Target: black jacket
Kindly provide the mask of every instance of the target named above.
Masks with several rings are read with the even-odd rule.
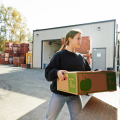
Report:
[[[75,51],[75,53],[69,51],[65,49],[57,52],[56,52],[48,65],[45,69],[45,77],[47,81],[52,81],[52,85],[51,83],[50,88],[52,92],[66,96],[70,96],[74,94],[72,94],[60,91],[57,90],[57,71],[59,70],[74,71],[91,71],[91,68],[88,63],[86,59],[79,53]]]

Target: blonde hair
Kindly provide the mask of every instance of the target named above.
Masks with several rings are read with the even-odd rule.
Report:
[[[68,46],[69,44],[69,39],[68,41],[69,38],[73,39],[76,34],[79,33],[82,35],[82,33],[81,29],[73,29],[69,31],[66,35],[65,40],[65,44],[63,45],[62,46],[59,50],[59,51],[65,49],[67,44]]]

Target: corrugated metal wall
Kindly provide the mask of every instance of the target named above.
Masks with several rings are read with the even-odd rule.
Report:
[[[81,29],[83,33],[83,36],[90,36],[92,40],[92,48],[99,48],[106,47],[106,67],[113,67],[113,63],[114,49],[114,21],[107,21],[109,22],[105,22],[90,24],[83,25],[68,27],[58,28],[39,31],[34,31],[33,42],[33,68],[41,68],[41,46],[42,40],[56,39],[60,39],[66,36],[66,34],[69,30],[74,29]],[[99,27],[102,29],[99,31],[97,31],[98,26]],[[38,34],[40,35],[35,35]]]

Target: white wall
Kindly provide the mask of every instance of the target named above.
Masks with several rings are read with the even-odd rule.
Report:
[[[60,28],[44,30],[40,31],[34,31],[33,52],[33,67],[36,68],[41,68],[41,40],[58,39],[60,39],[66,36],[67,32],[72,29],[77,29],[77,28],[82,30],[83,34],[83,36],[90,36],[92,40],[92,48],[97,48],[106,47],[106,67],[113,67],[113,63],[114,47],[114,21],[108,21],[110,22],[106,22],[91,24],[76,26]],[[102,29],[99,31],[97,31],[97,27],[99,27]],[[40,35],[37,37],[36,33]]]
[[[31,47],[33,46],[32,43],[29,43],[29,51],[32,51],[33,48]]]
[[[45,63],[46,65],[49,61],[50,51],[50,44],[49,46],[48,41],[44,42],[43,43],[43,65]]]

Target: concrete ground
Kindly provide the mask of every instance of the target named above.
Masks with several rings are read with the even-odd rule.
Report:
[[[0,120],[44,120],[47,111],[49,99],[51,95],[50,86],[51,82],[46,81],[45,77],[44,76],[44,69],[29,69],[18,67],[13,67],[13,65],[0,65]],[[118,103],[119,101],[119,88],[118,86],[117,88],[117,91],[113,92],[109,92],[99,93],[90,94],[90,96],[83,95],[81,96],[82,98],[83,109],[86,108],[86,107],[91,99],[90,98],[94,96],[96,98],[101,100],[117,109],[119,105]],[[70,120],[69,112],[66,103],[59,115],[57,120]],[[119,82],[119,76],[117,76],[117,87]]]

